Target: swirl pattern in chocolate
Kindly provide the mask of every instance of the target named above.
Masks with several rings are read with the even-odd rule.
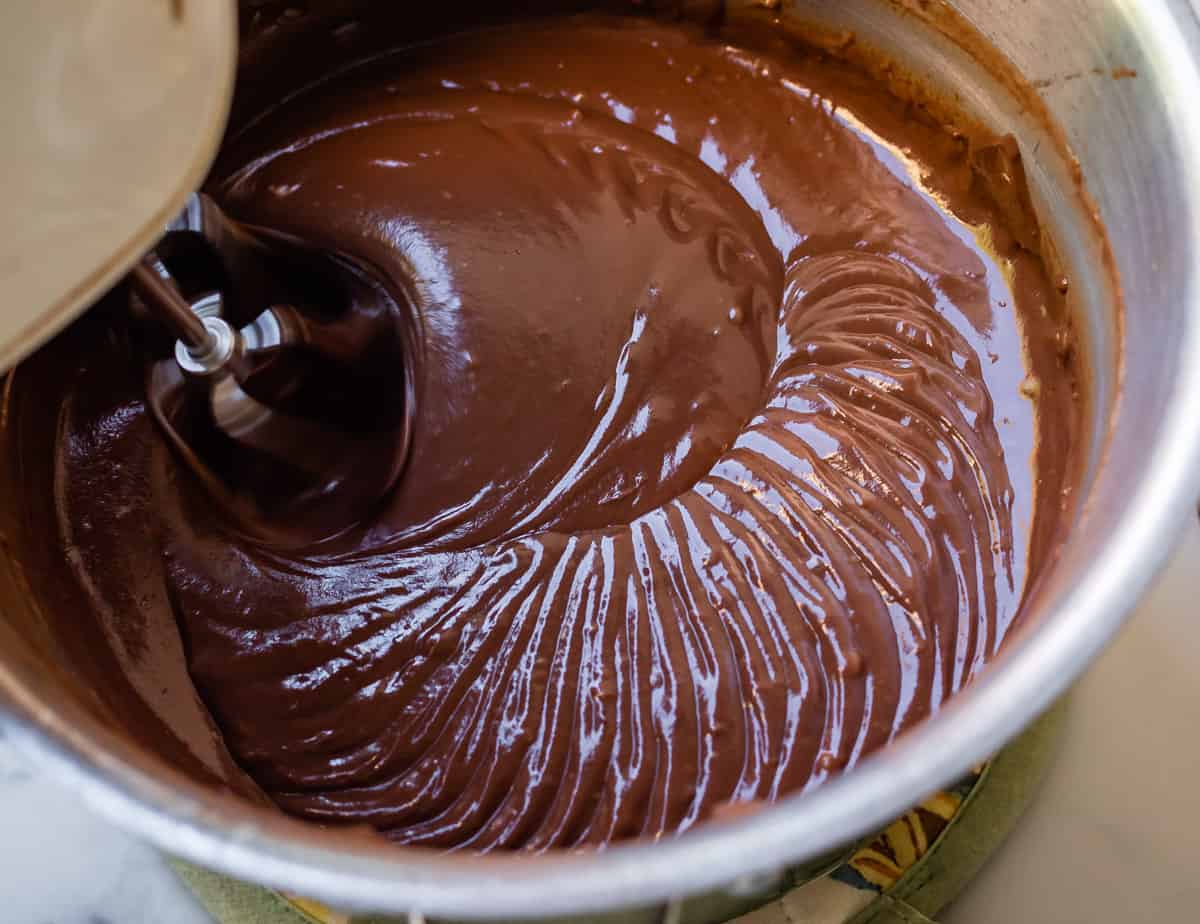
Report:
[[[477,850],[569,847],[681,832],[732,804],[764,802],[814,785],[858,762],[928,715],[979,673],[1018,617],[1031,570],[1037,492],[1063,476],[1061,460],[1041,469],[1045,410],[1074,415],[1066,389],[1028,387],[1052,354],[1036,313],[1047,297],[1041,260],[1015,245],[996,255],[1005,233],[953,138],[909,120],[882,88],[842,66],[773,41],[744,46],[682,25],[587,15],[457,35],[335,74],[266,113],[230,140],[209,189],[232,215],[375,266],[414,313],[419,334],[413,451],[400,486],[375,518],[332,544],[283,551],[242,538],[175,464],[124,367],[132,349],[118,319],[108,348],[69,377],[60,428],[58,517],[90,596],[108,608],[156,607],[179,622],[191,677],[236,760],[281,809],[318,822],[370,824],[398,842]],[[98,492],[98,472],[119,465],[124,487]],[[946,166],[935,184],[919,164]],[[103,569],[98,549],[120,550]]]

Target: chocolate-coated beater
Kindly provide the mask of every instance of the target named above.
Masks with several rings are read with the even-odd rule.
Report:
[[[197,193],[170,226],[162,243],[131,270],[130,281],[140,302],[176,337],[172,357],[152,362],[147,377],[147,403],[178,455],[242,530],[272,544],[305,545],[337,538],[367,519],[400,478],[408,451],[412,420],[411,337],[403,301],[365,268],[282,235],[241,225],[227,218],[211,198]],[[175,263],[189,279],[183,285],[169,267]]]

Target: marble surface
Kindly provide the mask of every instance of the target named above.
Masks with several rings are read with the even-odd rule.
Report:
[[[1200,754],[1195,718],[1200,696],[1200,520],[1189,532],[1175,561],[1118,641],[1078,686],[1061,751],[1047,783],[1021,827],[963,898],[941,917],[943,924],[1120,924],[1136,920],[1193,921],[1200,906],[1200,877],[1194,872],[1200,853]],[[71,795],[33,773],[0,743],[0,923],[6,924],[208,924],[208,919],[155,852],[85,811]]]
[[[70,793],[31,773],[0,739],[0,880],[0,921],[4,924],[210,924],[211,919],[172,874],[158,853],[86,811]]]

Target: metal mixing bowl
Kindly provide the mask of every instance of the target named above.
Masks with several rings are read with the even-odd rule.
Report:
[[[1090,422],[1086,495],[1069,545],[1041,588],[1026,626],[984,676],[928,722],[847,775],[817,790],[740,821],[708,826],[668,842],[622,846],[597,854],[472,857],[372,844],[267,813],[193,783],[92,717],[61,671],[50,666],[34,640],[12,635],[0,647],[0,696],[7,705],[6,731],[35,765],[58,776],[97,810],[177,856],[252,881],[293,890],[345,907],[475,918],[532,917],[615,910],[723,888],[747,890],[761,875],[817,857],[889,821],[923,796],[997,750],[1065,690],[1114,634],[1166,557],[1200,490],[1200,116],[1200,75],[1193,52],[1200,49],[1200,25],[1186,0],[962,0],[952,5],[1029,80],[1065,135],[1107,232],[1126,298],[1123,318],[1105,265],[1106,251],[1071,169],[1035,100],[1023,95],[1003,68],[980,65],[979,48],[947,29],[948,9],[934,0],[783,0],[780,15],[847,29],[892,54],[913,72],[957,93],[963,109],[1020,138],[1037,203],[1071,277],[1093,364],[1095,401]],[[0,585],[20,579],[16,569],[0,568]]]

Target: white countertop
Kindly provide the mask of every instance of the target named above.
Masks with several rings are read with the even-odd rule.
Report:
[[[1145,921],[1178,924],[1200,920],[1200,659],[1200,521],[1193,521],[1175,560],[1114,645],[1079,683],[1068,717],[1064,741],[1045,785],[1017,830],[956,906],[941,917],[944,924],[1126,924]]]
[[[155,851],[120,832],[85,809],[72,794],[31,774],[0,741],[0,893],[0,921],[4,924],[210,924],[211,920],[174,876]]]
[[[1020,828],[958,904],[941,917],[944,924],[1124,924],[1133,921],[1184,922],[1200,917],[1200,761],[1200,738],[1196,723],[1200,694],[1200,520],[1190,530],[1175,561],[1119,640],[1079,685],[1067,723],[1066,737],[1047,784]],[[6,924],[209,924],[209,919],[174,878],[157,853],[89,814],[70,794],[28,772],[0,743],[0,920]]]

